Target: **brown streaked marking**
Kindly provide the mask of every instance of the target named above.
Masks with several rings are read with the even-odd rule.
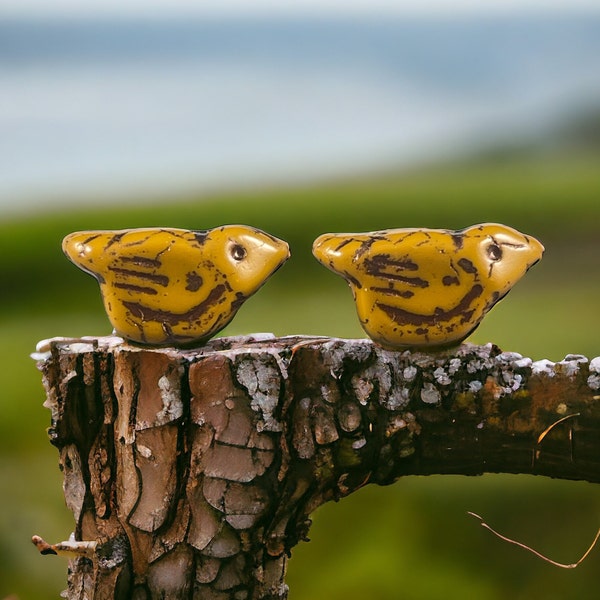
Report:
[[[151,237],[153,237],[159,233],[159,231],[152,231],[154,232],[149,232],[146,236],[141,238],[141,239],[124,243],[125,246],[129,247],[140,246],[146,244]],[[120,241],[120,239],[124,234],[119,234],[119,239],[115,241]]]
[[[104,251],[108,250],[112,245],[119,243],[122,238],[125,234],[125,232],[120,232],[122,233],[115,234],[110,238],[105,246]]]
[[[360,289],[362,288],[362,283],[351,274],[344,270],[341,274],[346,280],[356,287]]]
[[[462,259],[458,260],[458,265],[467,273],[472,274],[476,274],[479,272],[478,271],[474,264],[469,260],[465,258],[460,258]]]
[[[102,236],[99,234],[95,234],[85,239],[82,243],[83,245],[87,245],[94,240]]]
[[[197,291],[201,288],[203,284],[203,280],[201,276],[197,273],[195,271],[191,271],[186,274],[186,290],[193,292]]]
[[[451,235],[452,239],[452,240],[456,249],[461,250],[463,246],[464,242],[464,235],[461,233],[456,233]]]
[[[361,245],[355,253],[354,256],[354,261],[360,260],[364,254],[368,253],[371,247],[376,241],[385,240],[385,238],[377,235],[373,235],[361,243]]]
[[[444,286],[459,285],[460,283],[459,278],[457,277],[447,275],[443,277],[442,282]]]
[[[470,309],[472,310],[466,311],[464,312],[461,317],[460,324],[464,324],[470,321],[475,311],[475,309]]]
[[[115,273],[128,277],[138,278],[153,282],[166,288],[169,284],[169,278],[165,275],[151,273],[118,267],[110,266],[109,265],[108,269]]]
[[[426,244],[430,243],[431,237],[430,233],[425,231],[423,231],[421,232],[425,235],[425,239],[416,244],[416,247],[419,247]]]
[[[206,313],[215,305],[219,303],[226,291],[226,285],[218,285],[213,288],[205,300],[183,313],[176,313],[169,311],[151,308],[137,302],[123,301],[122,304],[130,311],[132,315],[139,318],[143,321],[153,321],[169,325],[173,325],[183,321],[187,322],[191,322],[196,320]]]
[[[391,268],[400,270],[415,271],[419,269],[419,266],[407,256],[399,260],[394,259],[388,254],[379,254],[366,258],[364,262],[367,272],[379,273],[380,272],[387,268]]]
[[[156,268],[160,268],[162,265],[161,261],[155,259],[142,256],[122,256],[121,261],[125,263],[131,263],[139,267]]]
[[[407,290],[396,290],[395,288],[377,287],[371,287],[370,290],[374,292],[385,294],[385,295],[396,296],[408,299],[414,296],[414,292]]]
[[[232,301],[231,305],[233,313],[234,312],[236,312],[242,304],[246,301],[247,297],[242,293],[241,292],[237,292],[236,294],[236,298]]]
[[[482,294],[484,288],[478,284],[472,287],[470,291],[466,294],[456,306],[448,311],[438,310],[432,315],[424,315],[411,312],[392,306],[377,302],[376,306],[386,313],[393,320],[398,324],[419,326],[434,325],[438,323],[448,321],[454,318],[462,315],[465,323],[472,315],[475,309],[468,310],[472,302]]]
[[[409,277],[396,274],[392,273],[383,272],[381,273],[370,273],[371,275],[385,279],[389,280],[394,281],[402,282],[414,287],[425,288],[429,286],[429,282],[424,279],[416,277]]]
[[[420,232],[416,231],[410,231],[403,234],[398,237],[393,241],[390,239],[387,240],[395,245],[404,244],[408,238],[415,235]]]
[[[201,246],[205,243],[209,235],[209,232],[205,230],[200,230],[202,231],[194,231],[193,234],[196,242]]]
[[[364,263],[366,272],[372,276],[393,281],[399,281],[411,286],[416,287],[424,288],[429,286],[429,282],[423,278],[417,277],[411,277],[394,272],[387,271],[386,268],[398,269],[400,271],[406,270],[411,271],[418,270],[418,265],[409,259],[401,260],[394,260],[389,258],[389,255],[381,254],[373,257],[365,259]]]
[[[175,339],[177,337],[175,336],[174,336],[172,328],[168,323],[162,322],[161,325],[163,331],[169,340]]]
[[[122,289],[126,290],[136,292],[143,294],[155,295],[158,293],[157,290],[153,288],[118,282],[114,284],[115,289],[116,288]]]
[[[339,245],[335,247],[334,252],[339,252],[342,248],[351,243],[355,239],[353,238],[347,238],[342,241]],[[336,238],[329,238],[324,241],[329,241]]]

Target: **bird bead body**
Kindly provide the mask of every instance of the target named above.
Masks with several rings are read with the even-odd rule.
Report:
[[[73,263],[96,278],[99,283],[106,312],[117,334],[136,343],[156,345],[188,345],[206,341],[229,323],[242,303],[262,286],[269,276],[290,257],[287,243],[257,229],[241,225],[228,225],[205,231],[163,228],[132,229],[117,231],[88,231],[72,233],[63,239],[63,251]]]
[[[355,234],[325,234],[316,239],[313,246],[313,254],[323,265],[346,279],[354,295],[358,317],[365,331],[376,343],[391,349],[452,346],[461,342],[477,327],[485,315],[542,256],[544,249],[540,242],[509,227],[498,224],[481,224],[457,231],[434,229],[394,229]]]

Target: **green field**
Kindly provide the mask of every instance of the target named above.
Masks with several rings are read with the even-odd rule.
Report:
[[[68,537],[73,521],[64,505],[55,449],[47,441],[45,430],[49,422],[38,372],[29,356],[38,340],[53,336],[103,335],[111,332],[100,302],[97,284],[67,261],[59,248],[62,237],[73,230],[151,226],[166,226],[202,229],[236,221],[259,227],[290,242],[292,258],[244,307],[222,335],[266,331],[281,335],[299,333],[362,338],[348,287],[311,257],[312,240],[321,233],[418,226],[456,228],[487,221],[503,222],[540,239],[546,247],[545,257],[487,317],[471,341],[492,341],[504,349],[558,361],[570,352],[598,356],[600,323],[600,173],[598,157],[471,161],[410,171],[292,187],[233,192],[209,197],[172,198],[120,208],[114,204],[0,221],[0,230],[2,410],[0,426],[0,476],[4,482],[0,526],[0,599],[15,593],[21,600],[55,598],[65,586],[66,562],[56,557],[41,558],[28,540],[34,532],[54,542]],[[338,504],[325,506],[315,514],[310,543],[298,546],[288,569],[292,600],[370,598],[447,599],[471,597],[480,600],[594,598],[600,583],[600,547],[577,570],[559,570],[495,539],[466,514],[469,509],[485,516],[491,524],[561,561],[573,563],[586,548],[600,524],[600,486],[521,476],[450,477],[408,478],[386,488],[368,487]]]

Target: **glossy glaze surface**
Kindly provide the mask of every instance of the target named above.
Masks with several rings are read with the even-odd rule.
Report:
[[[264,282],[290,257],[287,243],[252,227],[241,225],[229,225],[205,231],[191,231],[182,229],[152,228],[115,231],[87,231],[72,233],[63,239],[63,250],[71,261],[98,280],[107,314],[117,334],[131,341],[154,345],[187,345],[207,340],[228,324],[244,301],[261,287]]]
[[[434,229],[395,229],[353,234],[324,234],[314,241],[313,254],[326,267],[346,279],[354,295],[358,315],[365,332],[383,347],[393,348],[446,346],[460,343],[477,327],[485,315],[542,256],[545,249],[538,240],[501,224],[481,224],[457,231]]]

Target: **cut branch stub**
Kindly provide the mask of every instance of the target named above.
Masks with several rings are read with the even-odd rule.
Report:
[[[367,483],[387,484],[406,474],[508,472],[600,481],[600,361],[572,355],[560,363],[538,362],[488,346],[467,345],[437,354],[385,351],[367,340],[256,337],[222,338],[196,350],[144,349],[128,345],[118,338],[52,339],[35,355],[42,370],[52,422],[48,435],[59,451],[66,500],[76,519],[75,540],[66,547],[77,549],[77,540],[90,542],[70,564],[68,599],[126,598],[283,599],[288,595],[284,579],[287,559],[295,544],[306,537],[312,511],[324,502],[346,496]]]

